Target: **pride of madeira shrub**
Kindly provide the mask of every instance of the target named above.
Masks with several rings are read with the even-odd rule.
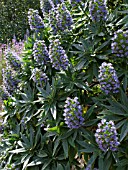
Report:
[[[10,47],[5,52],[5,57],[6,67],[3,71],[3,88],[2,92],[3,106],[3,110],[2,115],[3,119],[0,149],[0,170],[77,170],[81,169],[86,170],[127,170],[128,168],[128,26],[128,5],[125,1],[112,8],[110,1],[100,0],[40,0],[41,9],[43,18],[40,16],[38,10],[33,9],[29,9],[28,14],[28,22],[33,33],[25,42],[23,51],[19,54]]]

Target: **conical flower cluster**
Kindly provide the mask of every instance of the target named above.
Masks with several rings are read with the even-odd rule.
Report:
[[[78,97],[76,97],[73,99],[69,97],[68,97],[66,101],[65,100],[64,112],[63,116],[65,117],[64,119],[65,121],[65,125],[66,123],[69,128],[76,128],[76,129],[82,126],[84,121],[84,119],[82,113],[82,107],[79,102],[78,99]]]
[[[69,30],[71,30],[71,27],[73,23],[72,17],[70,13],[67,9],[65,5],[63,4],[65,3],[60,3],[62,4],[58,4],[56,7],[52,8],[49,14],[49,18],[50,26],[52,29],[53,34],[57,34],[59,31],[61,34],[62,30],[63,32]]]
[[[18,71],[21,67],[21,59],[16,52],[9,49],[8,48],[5,52],[6,64],[16,71]]]
[[[42,11],[42,12],[44,15],[49,14],[50,10],[56,6],[58,5],[56,4],[59,4],[63,2],[63,0],[40,0],[40,7]]]
[[[40,15],[39,17],[39,13],[38,10],[30,9],[29,8],[28,15],[28,22],[31,30],[38,32],[41,31],[39,30],[44,28],[44,24],[42,19]]]
[[[48,81],[48,77],[47,77],[46,73],[45,73],[41,70],[37,68],[34,68],[32,71],[32,76],[31,77],[35,83],[39,86],[44,87],[46,86],[46,82]]]
[[[36,40],[33,47],[33,52],[34,60],[36,61],[37,65],[43,65],[47,64],[47,63],[49,60],[49,54],[47,48],[46,44],[45,46],[45,41],[43,40]]]
[[[8,68],[4,69],[2,69],[3,83],[3,90],[5,94],[5,96],[12,96],[17,89],[18,87],[19,80],[16,79],[14,73]]]
[[[114,68],[111,63],[109,63],[103,62],[101,66],[98,68],[100,68],[99,73],[100,73],[98,77],[99,82],[101,87],[101,90],[107,94],[108,95],[110,93],[117,93],[119,92],[120,84],[115,70],[114,69]]]
[[[106,1],[104,0],[91,0],[90,2],[89,9],[92,21],[98,22],[99,21],[105,21],[107,19],[107,15],[108,11],[107,10]]]
[[[49,52],[49,57],[52,64],[52,67],[56,69],[57,70],[62,70],[60,69],[65,70],[66,70],[69,64],[69,61],[64,49],[63,48],[63,47],[59,45],[61,45],[59,39],[54,39],[56,40],[52,40],[50,41]]]
[[[118,31],[114,33],[113,41],[111,45],[112,53],[113,53],[115,57],[124,58],[124,59],[128,58],[128,31],[126,31],[118,30]]]
[[[109,150],[114,151],[116,151],[118,146],[120,143],[118,141],[117,133],[116,128],[113,121],[111,121],[107,122],[104,118],[103,120],[102,118],[101,123],[98,124],[98,129],[96,131],[95,135],[96,141],[99,146],[100,149],[105,152]]]
[[[43,14],[48,14],[52,7],[51,1],[52,2],[51,0],[40,0],[40,7],[42,11]]]

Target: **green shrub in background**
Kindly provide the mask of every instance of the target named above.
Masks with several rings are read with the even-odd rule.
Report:
[[[27,15],[29,7],[30,8],[39,9],[39,4],[40,4],[38,0],[32,1],[34,0],[1,0],[0,5],[0,43],[6,43],[7,41],[11,41],[14,35],[14,33],[18,40],[23,39],[24,39],[24,35],[26,34],[26,30],[29,28],[28,25]]]
[[[81,169],[92,170],[120,170],[128,170],[128,44],[128,15],[127,17],[128,4],[125,2],[114,9],[108,7],[110,4],[103,1],[66,0],[62,3],[59,1],[50,2],[50,11],[47,1],[41,0],[42,4],[41,9],[45,12],[43,20],[38,14],[37,10],[29,10],[29,24],[34,33],[25,43],[25,49],[20,57],[13,49],[8,49],[5,54],[7,68],[3,70],[3,91],[2,96],[4,104],[4,111],[2,114],[4,120],[3,127],[2,140],[0,144],[0,168],[4,170],[68,170],[72,169],[77,170]]]

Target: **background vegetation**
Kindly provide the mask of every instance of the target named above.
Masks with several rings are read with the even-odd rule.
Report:
[[[26,34],[26,30],[29,29],[27,15],[29,8],[31,8],[38,9],[39,11],[39,6],[40,4],[38,0],[5,0],[1,0],[0,3],[1,4],[0,7],[0,43],[6,43],[7,41],[11,41],[12,37],[13,39],[14,33],[18,40],[19,39],[24,39],[24,35]]]

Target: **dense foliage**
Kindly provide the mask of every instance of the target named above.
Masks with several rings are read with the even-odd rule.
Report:
[[[2,139],[0,147],[0,169],[15,170],[68,170],[72,169],[77,170],[81,169],[92,170],[120,170],[128,170],[128,59],[127,55],[128,29],[128,5],[126,1],[117,5],[117,1],[113,7],[109,1],[99,0],[71,0],[59,1],[55,0],[51,1],[46,0],[44,1],[40,0],[41,7],[44,18],[42,18],[36,10],[30,9],[28,13],[29,23],[31,29],[34,34],[27,39],[22,53],[18,54],[10,47],[5,53],[6,69],[3,70],[3,90],[2,95],[4,104],[3,107],[4,111],[1,115],[4,117]]]
[[[11,41],[11,38],[12,40],[14,33],[18,39],[24,39],[24,35],[26,34],[26,30],[29,29],[28,21],[27,19],[27,15],[29,8],[39,9],[39,4],[40,4],[38,0],[32,1],[34,0],[1,0],[0,3],[0,43],[6,43],[7,41]]]

